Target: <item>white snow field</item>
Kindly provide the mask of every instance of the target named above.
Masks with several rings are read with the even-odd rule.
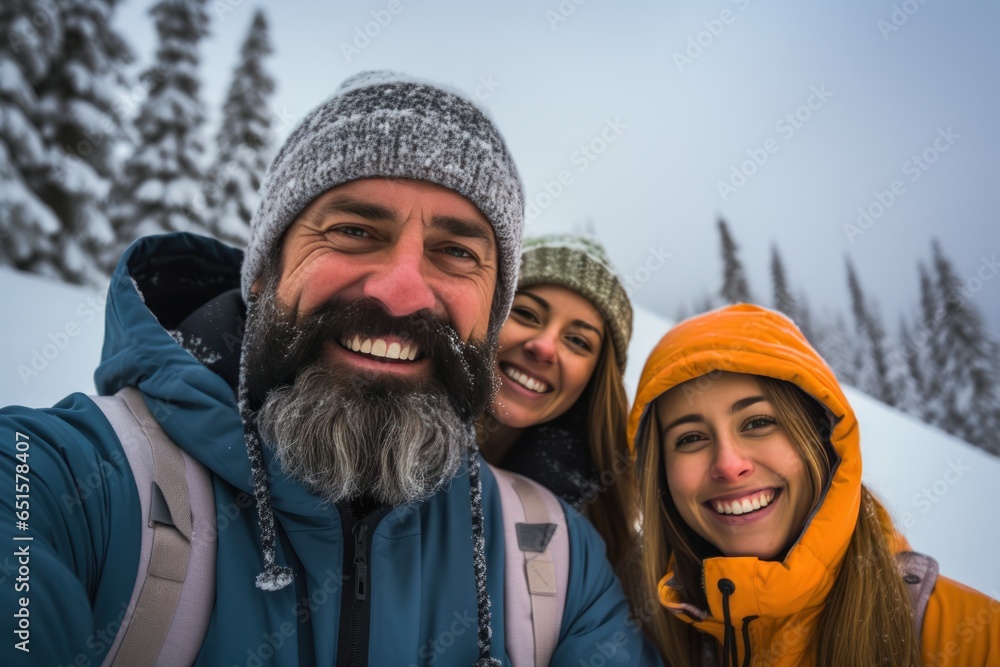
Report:
[[[1000,599],[1000,571],[994,564],[1000,556],[1000,524],[992,514],[993,492],[1000,489],[1000,459],[992,456],[848,387],[846,394],[857,412],[861,426],[865,482],[886,502],[912,547],[938,559],[943,574]],[[0,267],[0,292],[4,312],[3,354],[0,366],[0,405],[50,406],[72,391],[94,392],[92,373],[99,359],[103,333],[104,292],[74,287]],[[673,323],[640,307],[636,309],[633,339],[630,346],[626,385],[632,395],[648,353]]]

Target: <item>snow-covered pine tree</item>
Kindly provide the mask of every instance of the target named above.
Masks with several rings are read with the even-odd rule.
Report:
[[[797,314],[795,321],[800,330],[809,342],[815,347],[815,339],[816,335],[808,300],[804,293],[800,293],[795,302],[795,310]]]
[[[770,266],[773,290],[773,304],[774,308],[786,314],[794,321],[798,321],[798,316],[796,300],[789,287],[787,280],[783,261],[776,245],[772,243],[771,250],[771,262]]]
[[[901,315],[899,326],[899,338],[900,344],[898,349],[908,367],[917,398],[922,402],[927,392],[928,376],[919,356],[920,348],[915,339],[915,330],[911,328],[905,316]],[[921,408],[919,415],[924,419],[924,412]]]
[[[914,344],[912,332],[905,318],[900,316],[898,339],[887,341],[886,360],[889,370],[889,377],[894,389],[896,401],[896,407],[923,420],[924,416],[924,386],[925,378],[917,358],[918,351]]]
[[[859,383],[861,358],[858,352],[857,335],[849,331],[842,315],[838,313],[831,316],[825,312],[822,317],[812,322],[813,338],[808,339],[820,355],[832,369],[840,382],[853,386],[858,387]]]
[[[40,126],[40,113],[35,85],[45,77],[62,44],[62,21],[56,5],[42,9],[27,0],[11,0],[0,3],[0,262],[19,269],[59,278],[56,241],[61,230],[60,219],[38,194],[38,186],[55,167],[55,155],[45,138]]]
[[[980,312],[972,300],[972,295],[959,278],[950,262],[944,255],[939,243],[935,240],[932,245],[936,292],[945,310],[944,317],[933,333],[937,338],[935,348],[947,351],[941,372],[942,384],[936,383],[936,390],[942,394],[943,403],[942,428],[994,454],[1000,453],[1000,346],[989,335]]]
[[[928,270],[923,263],[919,261],[918,270],[920,289],[920,317],[911,334],[915,348],[915,361],[920,367],[920,372],[926,380],[919,381],[918,385],[922,388],[923,418],[925,422],[943,428],[945,411],[943,396],[946,392],[940,391],[942,382],[948,381],[942,374],[948,357],[946,350],[939,348],[943,338],[935,333],[944,319],[946,312]]]
[[[233,79],[223,107],[223,118],[217,139],[218,153],[217,161],[210,174],[210,200],[213,213],[208,222],[209,232],[215,237],[242,248],[249,239],[249,221],[259,202],[258,190],[272,152],[271,116],[268,101],[275,88],[274,79],[264,70],[263,61],[272,51],[268,36],[268,25],[264,12],[257,10],[240,52],[240,61],[234,72]]]
[[[123,246],[143,235],[175,231],[206,232],[204,220],[206,209],[202,188],[204,181],[202,162],[204,151],[202,136],[205,117],[204,108],[199,96],[198,51],[199,42],[208,32],[208,17],[204,0],[160,0],[151,9],[159,41],[154,64],[143,76],[158,81],[141,105],[135,121],[138,141],[135,151],[126,161],[119,187],[115,187],[112,217],[119,245]]]
[[[812,329],[811,320],[805,295],[795,296],[789,284],[783,260],[776,244],[771,245],[771,262],[770,266],[773,291],[773,307],[789,316],[802,332],[805,337],[812,343],[814,335]]]
[[[852,308],[858,332],[864,348],[860,381],[860,388],[892,407],[898,403],[893,375],[897,375],[906,369],[894,364],[891,369],[888,363],[884,328],[877,314],[875,305],[865,299],[852,262],[846,258],[848,284]]]
[[[132,51],[123,38],[112,28],[111,19],[117,0],[67,0],[61,4],[63,39],[62,47],[53,59],[47,75],[37,86],[42,130],[58,158],[58,168],[46,172],[38,188],[41,197],[61,221],[56,267],[65,281],[98,285],[106,280],[109,268],[107,254],[115,245],[115,233],[105,211],[107,195],[119,175],[115,151],[126,137],[124,111],[121,100],[127,86],[126,65],[133,60]]]
[[[723,284],[720,294],[724,303],[752,302],[749,288],[744,269],[737,255],[738,247],[729,231],[727,223],[720,217],[717,222],[720,235],[723,264]]]

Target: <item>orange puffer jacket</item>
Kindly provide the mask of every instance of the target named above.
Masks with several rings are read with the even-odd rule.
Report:
[[[860,507],[862,469],[857,419],[831,369],[811,347],[794,324],[780,313],[740,303],[688,320],[667,333],[653,351],[643,370],[634,406],[629,417],[629,441],[634,443],[650,403],[674,386],[717,370],[759,375],[792,382],[827,408],[836,423],[831,435],[832,445],[841,458],[822,502],[782,562],[763,561],[753,557],[717,557],[704,560],[704,584],[709,606],[700,622],[681,612],[677,616],[722,642],[724,632],[722,595],[717,583],[725,577],[736,584],[728,604],[742,665],[746,651],[742,619],[758,617],[745,627],[754,665],[813,665],[814,659],[805,653],[848,546]],[[927,606],[922,626],[923,663],[941,667],[1000,666],[1000,603],[944,577],[939,577]],[[659,596],[665,608],[680,612],[682,605],[676,590],[668,585],[673,573],[667,572],[660,583]],[[886,525],[892,549],[905,548],[905,541]]]

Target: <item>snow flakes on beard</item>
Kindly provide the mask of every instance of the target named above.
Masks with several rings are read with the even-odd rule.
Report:
[[[248,323],[245,337],[248,387],[260,434],[275,450],[284,470],[333,503],[367,496],[392,507],[427,498],[453,478],[474,433],[474,420],[491,403],[495,388],[493,373],[494,344],[484,341],[463,344],[453,329],[425,311],[403,318],[390,317],[376,302],[334,300],[310,314],[299,318],[279,305],[269,280]],[[421,355],[431,359],[431,377],[419,380],[327,366],[321,359],[324,344],[356,335],[364,337],[396,336],[417,344]]]

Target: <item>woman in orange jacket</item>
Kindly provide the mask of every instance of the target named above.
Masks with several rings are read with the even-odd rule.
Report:
[[[642,517],[639,547],[641,566],[633,587],[633,603],[668,665],[827,665],[832,666],[905,665],[967,666],[1000,665],[1000,603],[937,574],[936,562],[925,556],[909,553],[884,507],[862,483],[858,422],[832,371],[785,316],[756,306],[738,304],[692,318],[667,333],[647,360],[629,421],[630,442],[634,443]]]

